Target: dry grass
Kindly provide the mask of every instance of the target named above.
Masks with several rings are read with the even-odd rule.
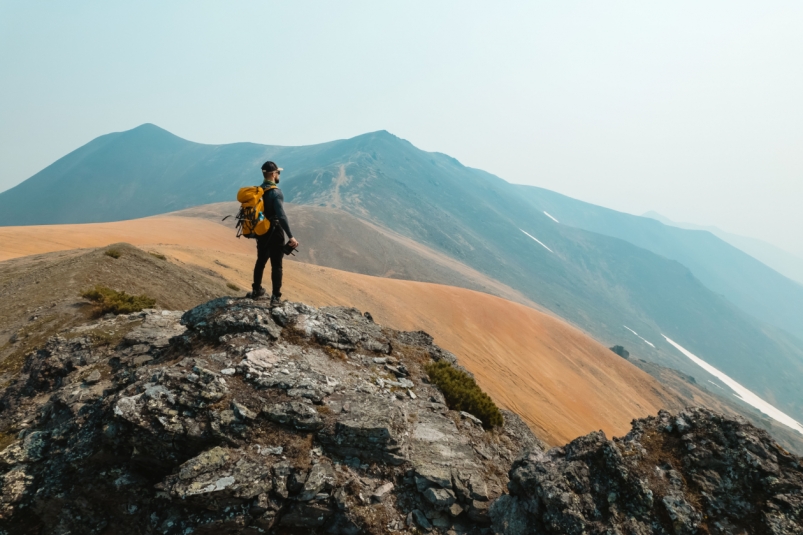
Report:
[[[146,295],[129,295],[125,292],[120,292],[98,284],[94,289],[88,290],[81,293],[81,297],[85,298],[94,303],[98,315],[109,313],[116,314],[127,314],[137,312],[147,308],[152,308],[156,305],[156,301]]]
[[[232,290],[237,292],[240,291],[240,287],[233,283],[229,282],[227,282],[226,285],[228,288]]]
[[[2,451],[11,444],[16,441],[16,436],[13,434],[0,432],[0,451]]]

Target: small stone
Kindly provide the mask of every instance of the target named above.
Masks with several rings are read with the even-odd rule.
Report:
[[[303,486],[303,489],[298,498],[299,501],[309,501],[316,497],[324,488],[331,488],[335,480],[335,475],[332,466],[328,463],[321,462],[312,467]]]
[[[239,403],[235,400],[232,400],[231,405],[232,409],[237,416],[241,419],[248,420],[252,420],[256,419],[256,413],[255,413],[243,405]]]
[[[99,382],[101,378],[101,374],[99,370],[95,369],[86,377],[85,382],[88,384],[95,384]]]
[[[456,500],[455,494],[452,490],[448,489],[430,487],[423,493],[425,498],[436,507],[445,508],[453,504]]]
[[[394,488],[394,483],[389,482],[382,485],[375,490],[371,496],[373,500],[378,501],[382,501],[389,492]]]
[[[428,487],[438,486],[444,488],[451,488],[451,474],[448,469],[430,465],[422,465],[415,468],[415,482],[418,491],[423,493]]]
[[[448,509],[449,514],[454,517],[458,516],[463,512],[463,508],[457,503],[453,503]]]
[[[323,424],[316,410],[312,407],[306,404],[299,402],[286,402],[275,404],[269,407],[263,408],[263,411],[271,421],[278,423],[292,426],[298,429],[307,430],[317,430],[321,428]]]
[[[482,426],[482,422],[480,419],[473,415],[465,411],[460,411],[461,418],[462,417],[470,421],[479,426]]]
[[[415,509],[408,515],[408,519],[412,520],[412,522],[408,521],[408,525],[413,523],[423,529],[427,531],[432,531],[432,525],[426,517],[419,509]]]
[[[154,359],[152,358],[154,357],[147,355],[136,356],[132,361],[133,365],[136,367],[138,367]]]
[[[283,446],[268,447],[258,446],[258,453],[261,455],[281,455],[283,451]]]
[[[226,369],[222,369],[220,373],[223,375],[227,376],[231,376],[235,374],[236,372],[237,371],[233,368],[224,368]]]

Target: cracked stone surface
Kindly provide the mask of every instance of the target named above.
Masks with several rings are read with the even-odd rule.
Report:
[[[354,308],[314,308],[294,302],[272,310],[258,300],[219,298],[187,312],[148,310],[63,332],[27,358],[22,375],[3,393],[0,424],[15,431],[14,439],[0,453],[0,534],[23,533],[91,534],[284,533],[294,529],[346,534],[403,532],[427,526],[440,532],[479,533],[491,530],[487,504],[451,490],[452,473],[493,480],[486,501],[502,494],[510,465],[524,451],[541,445],[516,415],[506,412],[505,427],[489,433],[480,426],[457,424],[471,419],[429,399],[443,400],[439,391],[424,379],[423,365],[435,358],[457,363],[453,355],[435,346],[427,333],[403,333],[378,325]],[[118,343],[101,345],[86,334],[99,327],[124,333]]]
[[[486,432],[471,414],[449,410],[441,393],[427,381],[422,367],[433,360],[458,361],[423,332],[400,332],[380,325],[353,308],[316,308],[289,302],[275,309],[248,299],[221,298],[184,312],[149,310],[72,329],[50,339],[42,349],[28,355],[23,370],[0,397],[3,446],[0,452],[0,534],[229,534],[287,533],[596,534],[803,534],[803,478],[801,459],[783,450],[763,430],[699,409],[636,420],[628,436],[611,440],[596,432],[548,452],[517,415],[503,410],[505,426]],[[100,328],[118,333],[118,338],[98,341],[89,334]]]

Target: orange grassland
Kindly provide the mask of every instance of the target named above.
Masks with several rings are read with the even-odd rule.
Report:
[[[451,286],[374,277],[289,261],[285,268],[285,298],[316,306],[343,305],[369,311],[377,322],[402,330],[426,330],[438,345],[452,352],[499,405],[519,413],[538,436],[551,445],[558,445],[594,430],[602,429],[608,436],[625,434],[632,419],[656,413],[659,408],[677,405],[679,397],[639,369],[567,323],[529,307],[486,294]],[[234,239],[232,230],[207,220],[186,217],[158,216],[136,220],[110,223],[24,227],[0,227],[0,260],[54,251],[102,246],[123,241],[165,255],[173,262],[197,265],[214,271],[242,287],[248,287],[255,254],[254,242]]]

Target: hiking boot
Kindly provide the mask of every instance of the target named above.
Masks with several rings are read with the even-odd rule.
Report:
[[[281,306],[284,302],[278,297],[272,294],[270,302],[270,307],[273,308]]]
[[[267,295],[265,290],[264,288],[260,286],[259,288],[255,289],[248,293],[246,297],[250,298],[255,300],[263,297]]]

